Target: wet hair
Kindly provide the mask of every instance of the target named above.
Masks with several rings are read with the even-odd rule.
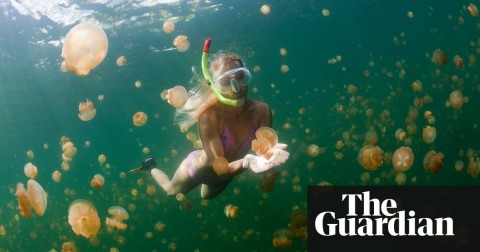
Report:
[[[197,83],[197,85],[188,91],[188,99],[185,105],[181,108],[176,110],[174,117],[174,121],[180,128],[181,132],[186,132],[190,127],[196,123],[200,114],[213,104],[217,102],[217,100],[214,94],[211,90],[203,76],[200,76],[194,72],[194,78]],[[236,54],[229,52],[218,52],[210,63],[209,71],[213,79],[214,79],[221,74],[220,70],[222,66],[228,66],[237,63],[239,63],[242,68],[244,64],[241,58]]]

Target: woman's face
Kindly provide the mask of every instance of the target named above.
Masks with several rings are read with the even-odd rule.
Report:
[[[224,65],[219,68],[217,72],[217,76],[214,80],[217,88],[225,98],[234,99],[238,99],[243,98],[247,95],[248,87],[247,77],[250,78],[249,74],[242,70],[242,65],[238,61],[232,62],[234,63]],[[233,73],[224,75],[229,71]],[[239,71],[235,71],[235,69],[239,69]]]

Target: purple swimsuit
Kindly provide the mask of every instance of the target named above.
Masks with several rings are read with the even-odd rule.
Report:
[[[234,137],[225,123],[222,132],[220,136],[222,140],[225,156],[229,155],[238,151],[242,152],[246,151],[251,148],[251,143],[255,138],[255,134],[256,128],[255,124],[252,120],[249,126],[248,133],[244,141],[237,148]],[[202,177],[195,173],[193,166],[193,158],[199,154],[201,150],[196,150],[187,155],[187,166],[189,174],[194,180],[200,183],[205,184],[214,184],[223,183],[231,179],[224,179],[218,176],[214,177]]]

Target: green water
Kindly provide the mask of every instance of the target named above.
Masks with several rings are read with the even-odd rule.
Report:
[[[100,1],[95,2],[75,1],[77,8],[61,10],[74,4],[49,1],[32,6],[26,1],[2,1],[0,19],[0,180],[0,225],[7,233],[0,235],[0,251],[61,251],[63,242],[75,242],[79,251],[108,251],[113,247],[121,251],[170,251],[173,243],[178,251],[275,251],[271,239],[276,230],[288,227],[293,209],[307,210],[306,186],[325,181],[338,185],[396,185],[392,163],[386,161],[378,170],[367,172],[357,161],[358,150],[363,146],[365,133],[372,128],[378,135],[378,146],[391,155],[398,147],[409,145],[415,156],[415,163],[406,173],[406,185],[476,185],[480,181],[466,172],[470,157],[478,157],[480,112],[479,64],[469,60],[479,57],[479,19],[468,12],[467,6],[475,1],[330,1],[200,1],[142,6],[143,1]],[[247,172],[236,178],[220,196],[203,205],[198,188],[186,195],[194,208],[183,212],[177,199],[166,197],[149,174],[121,177],[121,173],[136,167],[146,156],[142,150],[146,147],[170,177],[193,146],[173,123],[174,109],[159,96],[162,91],[179,84],[191,89],[192,67],[199,71],[203,41],[209,37],[213,39],[212,51],[229,50],[242,56],[253,75],[249,97],[269,104],[274,112],[274,126],[281,142],[289,144],[290,159],[278,169],[281,173],[273,192],[264,193],[257,187],[262,176]],[[62,38],[80,20],[94,20],[103,26],[109,40],[109,51],[103,62],[84,77],[60,71]],[[17,183],[27,183],[23,168],[30,161],[39,169],[37,180],[48,194],[48,205],[44,216],[20,217],[15,191]],[[87,199],[95,205],[101,221],[97,244],[74,233],[68,222],[68,206],[77,199]],[[408,129],[405,120],[416,98],[431,97],[432,102],[415,108],[419,115],[413,122],[418,130],[410,136],[411,145],[394,138],[397,128]],[[126,231],[110,230],[105,224],[108,208],[115,205],[124,207],[130,214]],[[438,174],[427,173],[423,166],[423,156],[430,150],[445,153],[444,165]],[[60,141],[61,136],[67,136],[78,149],[67,171],[62,170],[62,152]],[[437,138],[433,144],[424,144],[421,130],[429,124],[423,115],[428,109],[434,115]],[[88,99],[94,102],[97,114],[90,122],[78,119],[78,105]],[[460,90],[469,100],[459,110],[445,105],[452,90]],[[171,43],[177,35],[187,35],[191,45],[186,52],[177,52]],[[445,65],[437,66],[430,60],[436,47],[446,52],[449,59]],[[142,110],[149,116],[146,126],[137,127],[132,124],[132,115]],[[105,176],[105,185],[99,191],[90,186],[90,181],[97,172]],[[292,238],[291,251],[307,251],[307,241]],[[239,207],[237,218],[227,218],[223,211],[228,203]],[[165,18],[175,19],[175,31],[169,34],[161,31]],[[324,148],[325,152],[315,157],[307,156],[307,147],[312,144]],[[424,91],[415,93],[410,85],[416,80],[422,81]],[[62,181],[56,184],[50,176],[55,169],[62,172]],[[462,68],[457,68],[452,60],[457,54],[466,62]],[[121,68],[114,62],[123,54],[129,61]],[[271,12],[266,16],[259,11],[262,4],[270,4]],[[162,233],[154,229],[159,220],[167,226]],[[460,159],[464,164],[463,170],[456,171],[453,164]],[[101,153],[107,156],[106,164],[100,165],[97,159]],[[347,93],[350,83],[359,88],[356,94]],[[147,194],[148,185],[156,187],[156,194]],[[347,145],[337,150],[334,143],[340,140]],[[328,64],[329,58],[342,57],[336,64]],[[282,64],[289,65],[287,74],[279,71]],[[389,111],[390,118],[382,118],[382,111]],[[26,153],[33,150],[34,158],[28,160]],[[330,16],[321,15],[324,8],[330,10]],[[141,89],[134,86],[135,81],[142,81]],[[259,66],[261,71],[253,73],[253,66]],[[288,51],[283,57],[280,53],[281,47]],[[345,112],[337,111],[338,105],[343,105]],[[344,139],[344,132],[349,132],[350,140]],[[374,109],[371,116],[366,115],[367,109]]]

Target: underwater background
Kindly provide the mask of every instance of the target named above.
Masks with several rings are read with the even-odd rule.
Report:
[[[399,1],[377,0],[331,1],[297,0],[251,1],[100,0],[84,1],[57,0],[53,1],[0,0],[0,251],[62,251],[63,243],[70,242],[80,251],[277,251],[272,242],[275,231],[299,225],[307,210],[307,186],[320,184],[347,185],[479,185],[480,94],[479,65],[480,22],[475,10],[476,1]],[[179,164],[194,148],[194,144],[173,122],[174,108],[161,98],[161,92],[179,84],[189,89],[195,85],[192,69],[199,74],[203,44],[206,38],[212,38],[211,52],[232,51],[243,57],[253,76],[248,97],[268,103],[273,111],[273,128],[277,131],[280,142],[288,144],[290,159],[277,169],[280,175],[274,183],[274,191],[261,190],[262,175],[246,172],[237,177],[221,195],[211,200],[201,200],[198,188],[187,194],[185,202],[166,196],[149,174],[127,174],[129,170],[139,166],[146,156],[154,155],[160,168],[171,177]],[[96,23],[106,32],[109,45],[107,57],[85,77],[60,70],[63,39],[72,27],[86,21]],[[43,216],[24,217],[20,215],[15,191],[18,183],[28,183],[23,168],[29,162],[38,167],[37,181],[48,194],[48,205]],[[101,226],[97,236],[89,239],[76,235],[67,221],[69,205],[77,199],[89,200],[98,211]],[[383,164],[375,170],[367,170],[358,161],[359,151],[366,143],[383,149]],[[105,226],[110,206],[121,206],[129,212],[128,228],[124,231]],[[392,154],[402,145],[411,148],[415,161],[409,170],[400,173],[392,165]],[[439,173],[426,172],[423,162],[424,157],[431,149],[445,156]],[[78,149],[68,166],[63,167],[61,137],[67,137]],[[91,121],[80,121],[78,105],[87,100],[92,101],[97,111]],[[291,244],[284,251],[307,251],[307,242],[302,235],[290,235]],[[172,42],[179,35],[187,36],[191,47],[185,52],[178,52]],[[436,127],[437,136],[433,143],[424,143],[421,130],[427,126]],[[139,128],[132,123],[132,116],[140,110],[148,115],[148,122]],[[449,100],[451,91],[460,91],[464,98],[460,108],[452,107]],[[96,173],[105,176],[105,185],[97,190],[89,184]],[[223,210],[228,204],[238,206],[238,215],[228,219]],[[436,49],[442,50],[449,57],[445,62],[432,61]],[[169,34],[162,30],[163,23],[168,20],[175,22],[175,30]],[[55,170],[62,172],[61,181],[55,182],[51,176]],[[116,61],[121,56],[128,58],[125,66],[117,66]],[[403,138],[395,136],[399,128],[407,133]],[[260,10],[263,5],[270,6],[270,12],[265,14]],[[107,161],[99,163],[98,156],[104,154]],[[188,130],[196,135],[196,125]],[[423,116],[429,110],[432,116]]]

